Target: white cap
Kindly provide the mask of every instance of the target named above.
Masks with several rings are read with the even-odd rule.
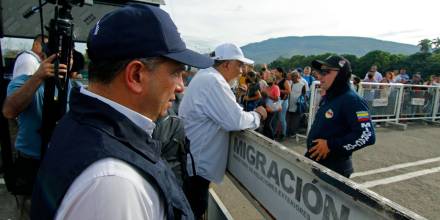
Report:
[[[254,64],[254,61],[250,59],[244,57],[242,50],[236,45],[232,43],[226,43],[220,45],[216,47],[214,51],[215,53],[214,57],[211,57],[215,60],[238,60],[246,64],[250,65]]]

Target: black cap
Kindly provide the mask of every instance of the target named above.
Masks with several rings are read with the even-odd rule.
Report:
[[[346,74],[351,74],[352,71],[350,62],[345,58],[341,56],[337,55],[334,55],[330,56],[323,61],[321,60],[316,60],[312,61],[312,68],[316,69],[317,70],[321,70],[323,66],[327,67],[328,68],[332,68],[339,69],[341,73],[342,72]]]
[[[118,60],[136,58],[144,58],[161,56],[169,58],[178,62],[199,68],[206,68],[213,65],[213,60],[208,57],[188,49],[181,38],[176,26],[167,13],[158,7],[142,4],[132,4],[109,13],[99,20],[89,34],[87,44],[89,57],[92,61],[107,60]]]

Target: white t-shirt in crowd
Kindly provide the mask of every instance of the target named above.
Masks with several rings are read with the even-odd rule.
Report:
[[[17,58],[14,65],[13,74],[13,78],[14,78],[21,75],[32,75],[38,70],[41,60],[37,54],[36,54],[32,51],[23,51]]]

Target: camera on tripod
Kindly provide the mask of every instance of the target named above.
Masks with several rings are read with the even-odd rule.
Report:
[[[50,21],[48,27],[45,27],[48,32],[48,44],[43,46],[45,54],[49,57],[53,54],[58,54],[54,61],[55,67],[54,76],[45,80],[42,119],[41,135],[42,139],[41,152],[41,158],[43,158],[52,133],[57,123],[66,112],[67,108],[67,99],[69,88],[70,68],[72,64],[70,61],[73,53],[74,37],[74,27],[73,18],[71,12],[73,6],[93,5],[93,0],[47,0],[44,2],[39,1],[39,5],[28,10],[23,16],[25,18],[29,17],[39,10],[40,14],[41,30],[43,36],[44,34],[42,10],[44,5],[48,3],[55,4],[54,11],[54,16]],[[63,64],[67,65],[67,74],[62,74],[58,72],[58,68],[59,64]]]
[[[54,18],[50,21],[48,30],[49,32],[49,37],[46,55],[49,56],[53,54],[57,54],[57,57],[54,62],[55,66],[55,77],[46,79],[45,83],[43,105],[42,122],[41,137],[42,135],[41,156],[43,158],[54,129],[57,123],[66,112],[67,110],[67,101],[69,86],[71,59],[73,53],[74,37],[74,29],[73,18],[71,12],[72,6],[77,5],[81,7],[86,3],[88,4],[92,4],[91,0],[69,0],[47,0],[48,3],[56,4],[54,12]],[[61,75],[58,71],[57,66],[60,64],[67,64],[67,71],[66,75]]]

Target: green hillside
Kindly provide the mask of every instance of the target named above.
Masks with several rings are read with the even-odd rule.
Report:
[[[359,37],[322,36],[307,36],[305,37],[286,37],[270,39],[261,42],[248,44],[242,47],[245,55],[259,63],[269,63],[279,57],[284,57],[289,58],[294,55],[314,55],[326,53],[347,54],[352,54],[358,56],[362,56],[371,51],[376,50],[380,50],[396,54],[412,54],[418,51],[418,47],[414,45],[398,43],[389,41],[384,41],[371,38]]]

